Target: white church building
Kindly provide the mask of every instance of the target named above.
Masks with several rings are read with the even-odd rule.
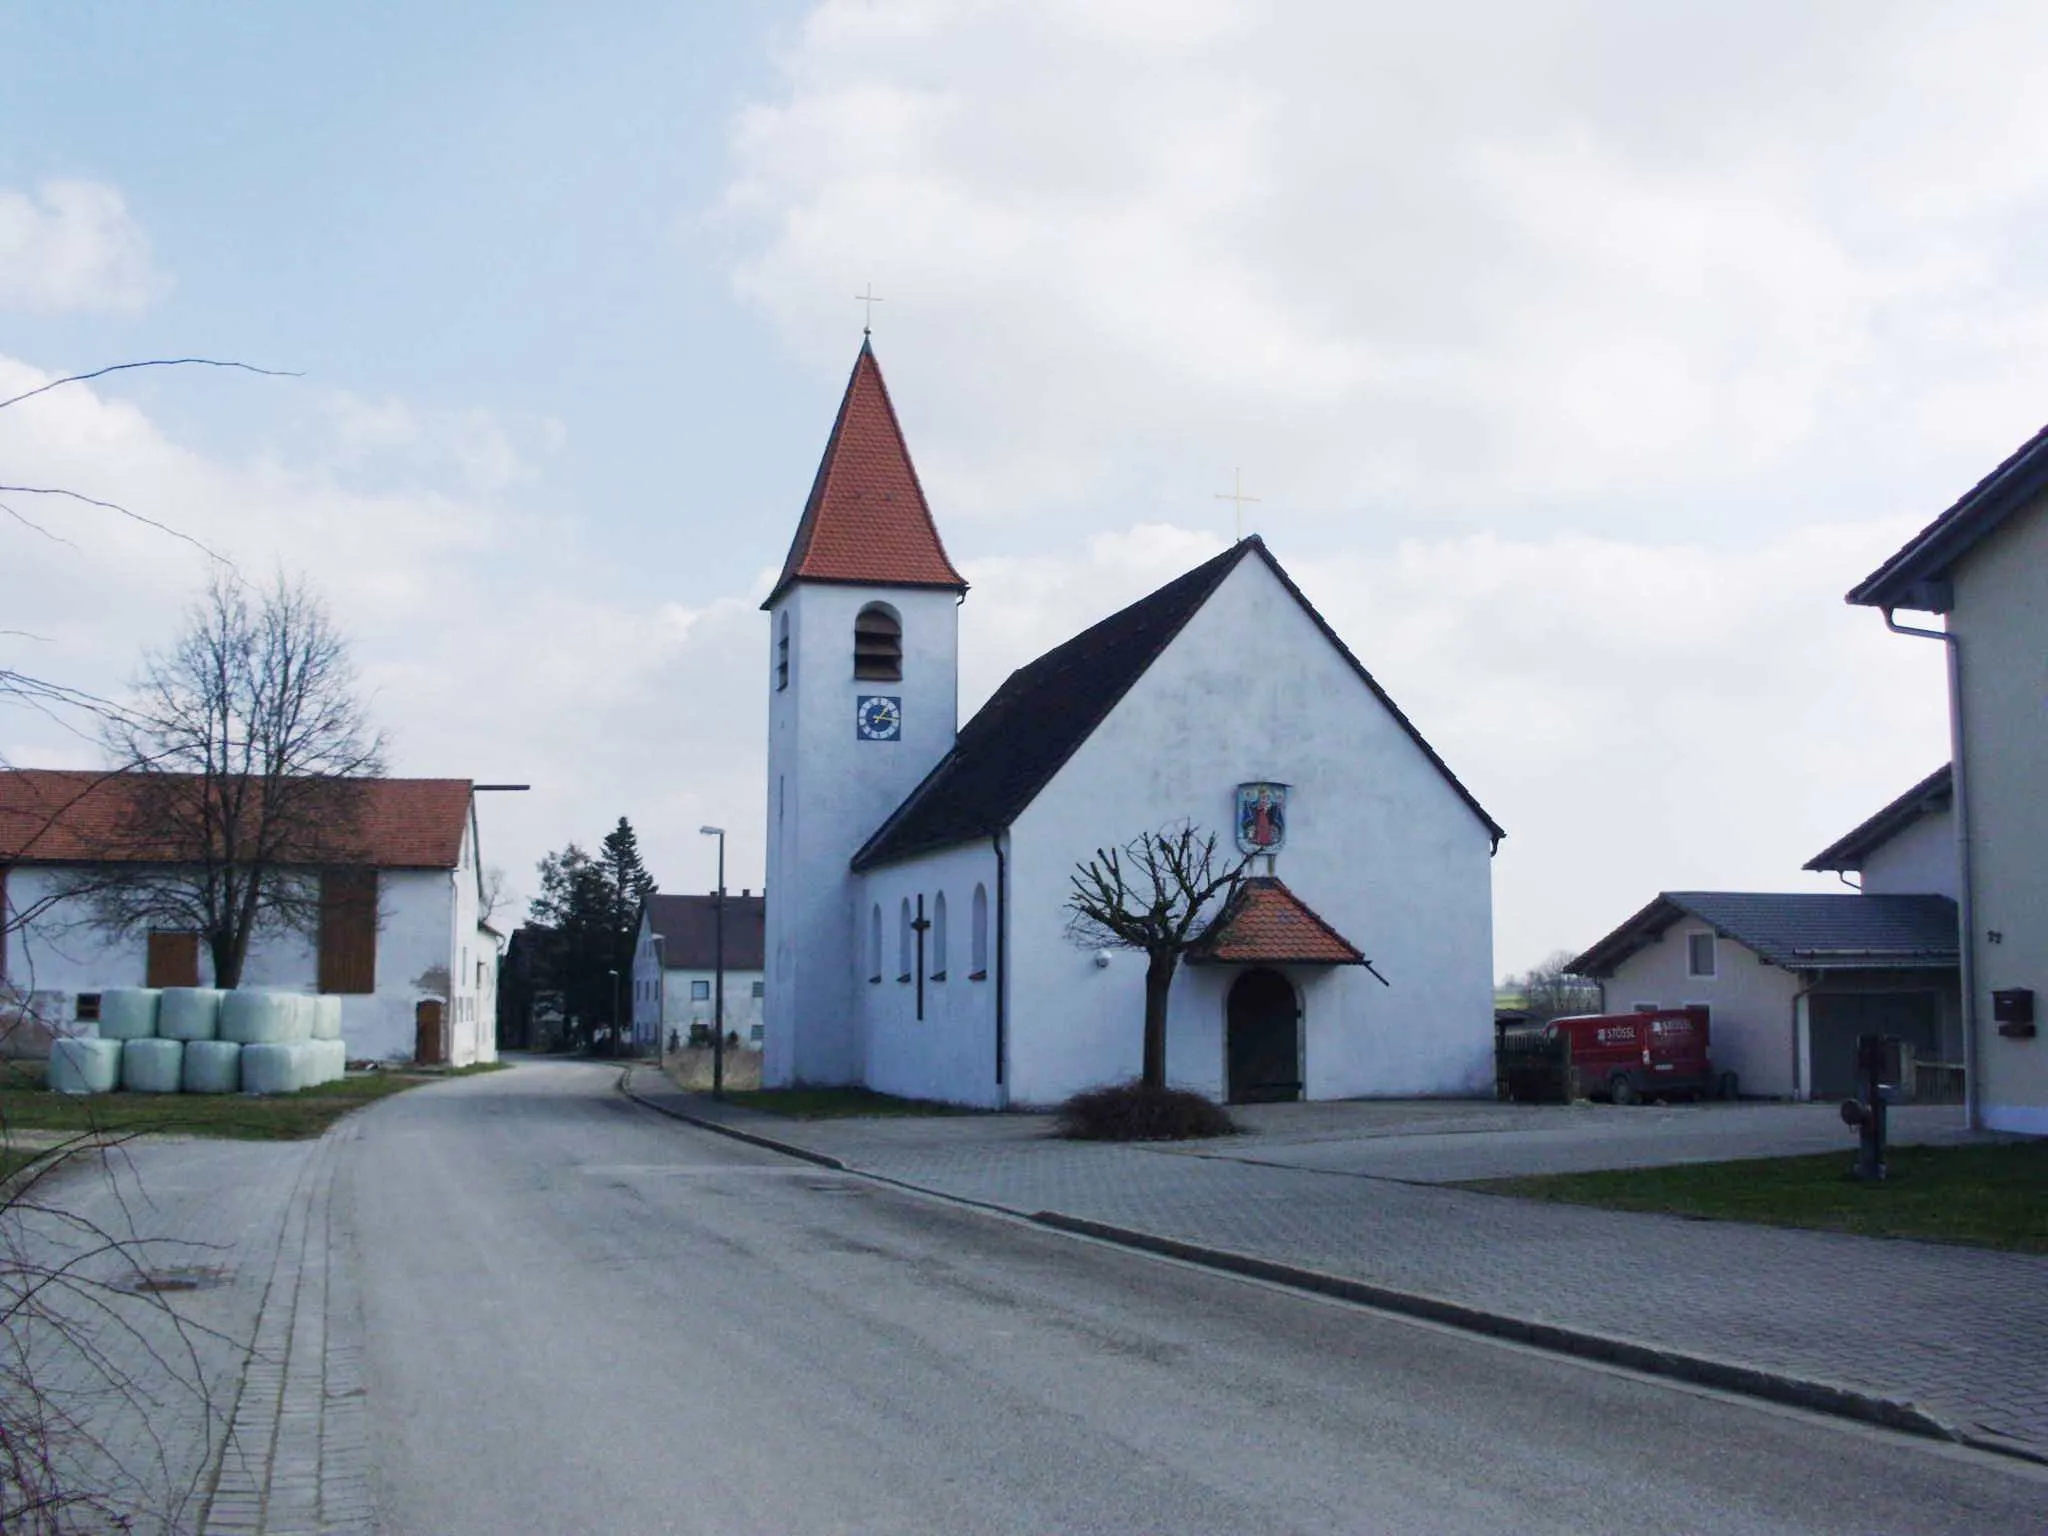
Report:
[[[963,729],[957,723],[958,609],[968,590],[939,537],[871,347],[863,345],[784,566],[771,594],[764,1079],[770,1084],[860,1084],[881,1092],[988,1107],[1051,1105],[1081,1089],[1136,1076],[1142,1063],[1143,955],[1080,946],[1068,934],[1070,876],[1095,851],[1184,820],[1253,855],[1248,880],[1177,974],[1169,1002],[1168,1081],[1225,1100],[1467,1094],[1491,1089],[1491,857],[1503,833],[1255,536],[1244,540],[1016,671]]]

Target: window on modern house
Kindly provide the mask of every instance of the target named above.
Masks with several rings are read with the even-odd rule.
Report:
[[[756,1000],[764,998],[764,981],[757,980],[751,983],[751,997]]]
[[[983,980],[987,978],[988,962],[988,901],[985,887],[978,883],[973,894],[971,910],[971,965],[970,980]]]
[[[1709,932],[1688,934],[1688,975],[1697,978],[1715,976],[1716,958],[1715,934]]]
[[[196,932],[152,930],[148,933],[145,986],[153,988],[174,987],[197,987],[199,983],[199,936]]]
[[[882,979],[882,919],[878,902],[872,906],[871,916],[869,952],[869,981],[878,984]]]
[[[859,612],[854,625],[854,677],[859,680],[898,681],[902,676],[902,640],[900,619],[892,609],[883,604],[870,604]]]
[[[899,937],[899,982],[910,982],[913,978],[913,934],[911,905],[907,897],[900,902]]]
[[[939,892],[934,899],[930,944],[932,972],[931,980],[944,981],[947,975],[947,906],[944,892]]]
[[[707,981],[692,981],[690,985],[690,1001],[694,1003],[707,1003],[711,1001],[711,983]]]
[[[778,617],[778,632],[776,655],[776,687],[779,692],[788,687],[790,660],[789,613],[785,609]]]
[[[318,989],[325,994],[369,994],[375,991],[377,919],[377,874],[374,869],[330,870],[321,877],[318,965]]]

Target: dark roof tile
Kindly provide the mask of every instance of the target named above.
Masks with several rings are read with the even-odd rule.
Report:
[[[713,969],[718,951],[716,895],[655,895],[647,898],[646,914],[654,933],[662,940],[663,963],[666,969]],[[765,897],[756,895],[728,895],[725,899],[724,966],[729,971],[760,971],[764,969],[765,942]]]
[[[1765,960],[1789,970],[1944,968],[1960,962],[1957,905],[1944,896],[1801,893],[1664,892],[1570,964],[1573,974],[1604,978],[1677,923],[1689,918],[1749,948]]]

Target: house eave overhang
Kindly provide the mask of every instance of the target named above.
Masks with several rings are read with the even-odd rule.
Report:
[[[1955,564],[2014,512],[2048,491],[2048,429],[2044,427],[1870,575],[1845,595],[1851,605],[1945,614],[1953,609],[1951,573]]]

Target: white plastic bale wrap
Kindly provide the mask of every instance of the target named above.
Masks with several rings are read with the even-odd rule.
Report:
[[[322,1050],[324,1057],[321,1081],[332,1082],[341,1080],[346,1074],[346,1043],[338,1039],[316,1041],[315,1045]]]
[[[314,998],[315,1010],[312,1037],[316,1040],[338,1041],[342,1039],[342,999],[339,995],[326,994]]]
[[[182,1077],[183,1091],[188,1094],[226,1094],[239,1092],[241,1084],[241,1055],[244,1047],[231,1042],[215,1040],[197,1040],[185,1043]]]
[[[245,1045],[240,1050],[241,1091],[248,1094],[269,1095],[295,1092],[301,1085],[298,1078],[301,1062],[299,1047],[282,1041]]]
[[[121,1086],[127,1091],[139,1093],[175,1093],[180,1091],[185,1042],[152,1038],[123,1041],[121,1055]]]
[[[121,1041],[152,1038],[157,1034],[157,1018],[160,994],[157,989],[139,988],[113,988],[102,991],[98,1027],[99,1037],[106,1040]]]
[[[52,1040],[48,1068],[48,1086],[52,1091],[69,1094],[111,1093],[118,1081],[124,1042],[91,1038],[71,1037]]]
[[[158,1009],[156,1034],[159,1038],[184,1041],[212,1041],[217,1039],[223,991],[209,988],[167,988],[162,991]]]
[[[227,993],[222,1001],[219,1024],[219,1038],[243,1045],[288,1043],[295,1038],[294,1030],[302,1024],[297,995],[275,991],[257,989],[237,989]]]

